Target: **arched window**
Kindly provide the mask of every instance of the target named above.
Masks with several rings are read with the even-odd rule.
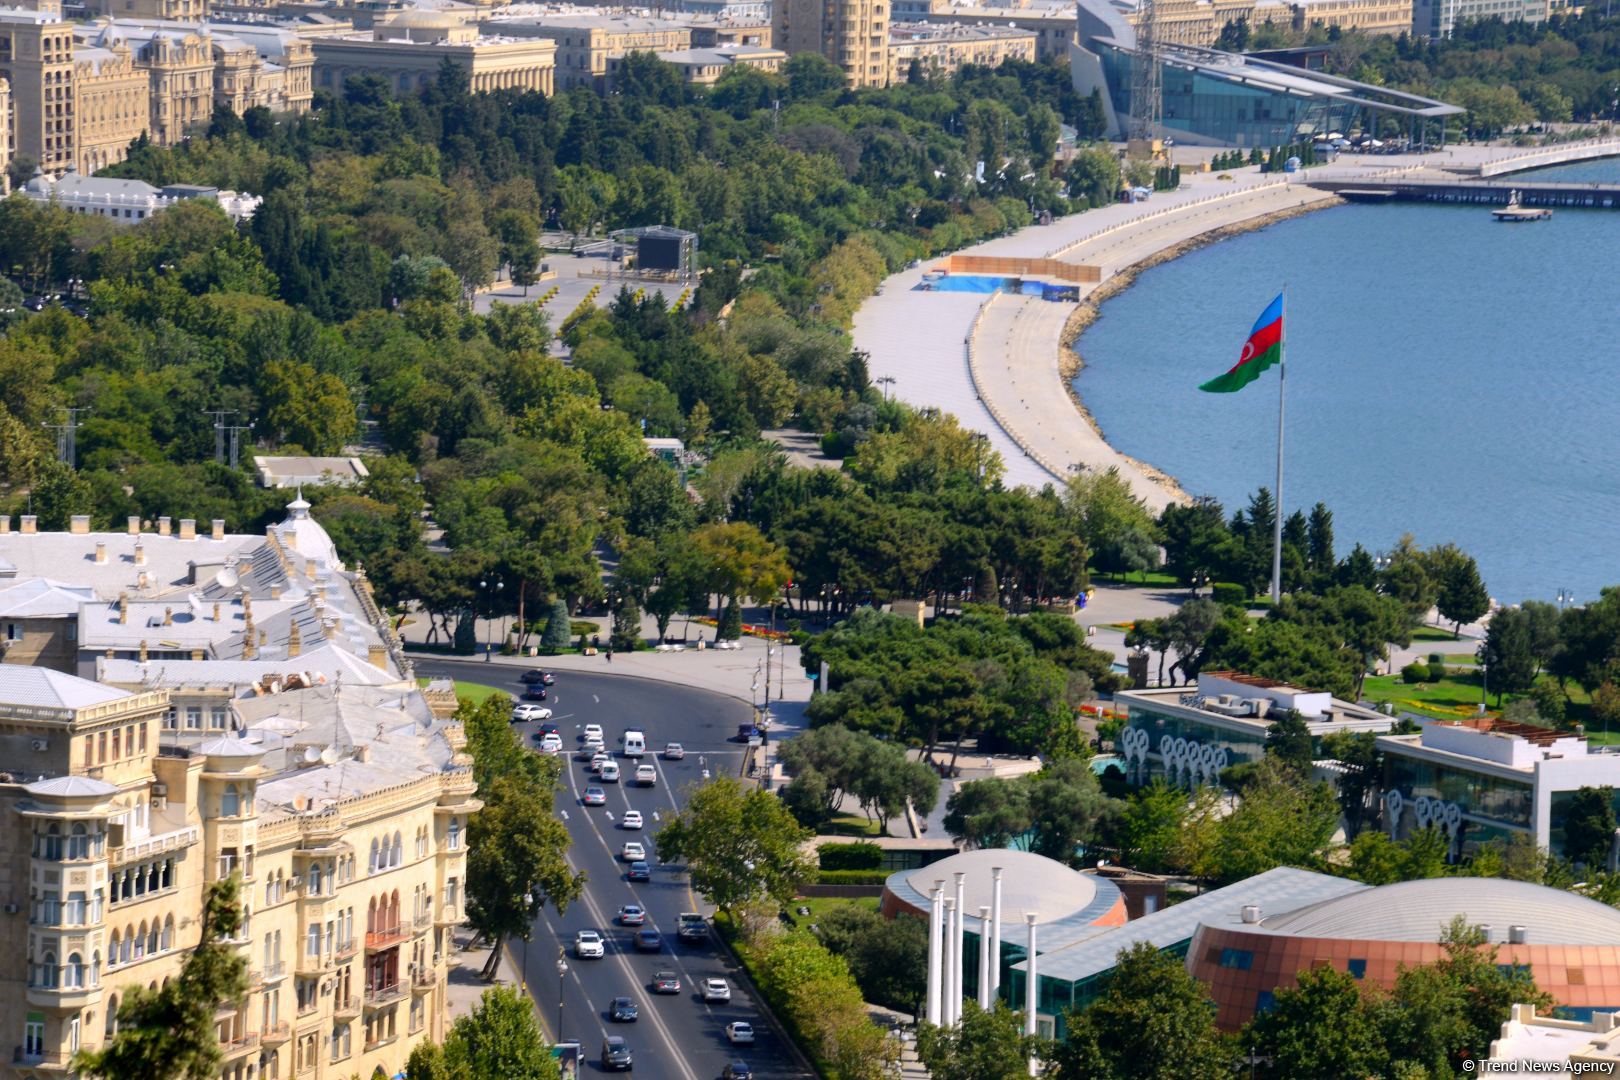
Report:
[[[238,816],[240,809],[240,793],[236,783],[228,783],[224,790],[221,803],[221,816],[232,817]]]
[[[149,954],[158,952],[160,947],[160,933],[159,926],[155,918],[148,933],[147,950]]]
[[[56,955],[53,951],[46,951],[39,966],[38,985],[48,988],[55,988],[58,984],[58,975]]]
[[[48,827],[43,846],[43,858],[51,860],[60,860],[62,856],[62,846],[60,826],[54,823]]]
[[[121,937],[120,932],[115,928],[111,934],[110,938],[108,962],[110,967],[117,966],[121,961],[120,957]]]
[[[174,922],[174,918],[172,914],[166,917],[163,927],[161,938],[161,947],[163,951],[167,951],[173,948]]]
[[[120,963],[126,963],[132,960],[135,954],[134,932],[132,926],[125,926],[124,937],[120,959]]]
[[[460,846],[461,832],[461,826],[458,818],[452,817],[448,829],[448,836],[449,848],[452,850],[459,850]]]
[[[135,947],[135,958],[140,959],[147,955],[148,950],[146,949],[148,928],[144,920],[140,925]]]
[[[81,954],[75,952],[70,954],[62,973],[62,988],[67,989],[81,988],[84,984],[84,968]]]
[[[89,974],[89,987],[98,987],[101,969],[101,955],[99,950],[93,952],[92,958],[92,962]]]
[[[390,915],[389,922],[390,926],[396,928],[399,926],[400,904],[400,895],[397,889],[391,894],[390,905]]]
[[[375,874],[381,867],[379,861],[379,854],[380,850],[379,841],[374,838],[371,843],[368,869],[368,873]]]
[[[68,846],[68,858],[73,859],[83,859],[89,857],[89,839],[86,827],[83,823],[75,823],[71,828]]]
[[[107,1009],[105,1023],[105,1035],[109,1039],[116,1035],[118,1028],[118,1014],[119,1000],[117,994],[109,995],[107,1003]]]
[[[377,903],[376,898],[372,898],[368,904],[367,934],[376,933],[378,929],[377,922]]]
[[[398,866],[403,864],[403,855],[402,832],[396,831],[393,841],[393,855],[391,866]]]

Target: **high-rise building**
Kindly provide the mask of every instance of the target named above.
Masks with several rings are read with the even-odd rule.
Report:
[[[46,172],[59,173],[76,165],[76,122],[74,106],[74,25],[63,20],[58,0],[40,0],[40,8],[0,7],[0,75],[10,84],[13,120],[13,153],[30,157]]]
[[[773,0],[773,45],[791,54],[814,51],[842,69],[850,88],[885,86],[889,76],[889,42],[890,12],[887,0]]]

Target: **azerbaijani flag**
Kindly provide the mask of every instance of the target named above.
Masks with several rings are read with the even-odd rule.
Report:
[[[1244,346],[1238,363],[1225,373],[1199,386],[1202,391],[1217,393],[1228,393],[1238,391],[1259,377],[1262,372],[1281,361],[1282,354],[1283,316],[1283,296],[1279,294],[1256,321]]]

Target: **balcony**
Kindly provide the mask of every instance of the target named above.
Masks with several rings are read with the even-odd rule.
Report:
[[[63,986],[29,985],[26,996],[29,1005],[53,1009],[81,1009],[100,999],[101,989],[100,984],[92,986],[81,985],[75,986]]]
[[[401,926],[395,926],[372,931],[368,931],[365,937],[365,948],[368,953],[378,952],[397,946],[410,938],[413,933]]]
[[[451,926],[459,924],[463,918],[454,905],[441,907],[434,913],[434,921],[436,926]]]
[[[347,997],[334,1000],[333,1009],[334,1019],[352,1019],[360,1015],[363,1008],[359,997],[352,994]]]
[[[26,1067],[41,1072],[54,1072],[67,1073],[71,1069],[72,1055],[58,1052],[26,1053],[22,1047],[15,1047],[12,1060],[13,1064]]]
[[[140,841],[113,848],[110,854],[111,865],[116,866],[126,862],[143,860],[157,854],[173,851],[196,844],[199,836],[199,829],[195,826],[189,826],[166,833],[152,836]]]
[[[334,966],[336,962],[333,953],[312,954],[304,953],[299,955],[297,963],[298,974],[311,975],[327,974]]]
[[[258,973],[258,979],[263,984],[272,984],[280,982],[285,976],[287,972],[286,961],[278,960],[264,966]]]
[[[437,986],[437,973],[435,969],[424,966],[413,973],[411,983],[413,992],[420,994],[431,990]]]
[[[416,931],[422,931],[427,929],[433,925],[433,914],[431,910],[416,913],[413,919],[413,926]]]
[[[403,999],[406,992],[404,984],[396,982],[378,986],[368,986],[365,992],[364,1005],[365,1009],[375,1009],[387,1006]]]
[[[256,1032],[247,1032],[229,1040],[221,1039],[220,1046],[224,1060],[230,1060],[248,1053],[258,1048],[260,1044],[260,1034]]]
[[[359,953],[359,944],[354,938],[339,944],[335,952],[334,958],[337,963],[341,964],[353,959]]]
[[[288,1041],[291,1037],[291,1028],[287,1021],[282,1021],[266,1028],[259,1038],[265,1047],[278,1046]]]

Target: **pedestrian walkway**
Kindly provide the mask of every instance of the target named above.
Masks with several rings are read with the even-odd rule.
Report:
[[[452,928],[454,948],[448,968],[447,1007],[449,1019],[453,1022],[455,1018],[471,1011],[479,1002],[486,990],[496,986],[520,984],[520,976],[508,952],[503,956],[494,982],[486,982],[481,974],[489,956],[489,946],[486,942],[473,949],[474,930],[465,925]]]
[[[867,1013],[874,1023],[889,1030],[891,1038],[901,1042],[900,1080],[930,1080],[931,1075],[921,1062],[917,1054],[915,1021],[909,1015],[871,1003],[866,1003]]]

